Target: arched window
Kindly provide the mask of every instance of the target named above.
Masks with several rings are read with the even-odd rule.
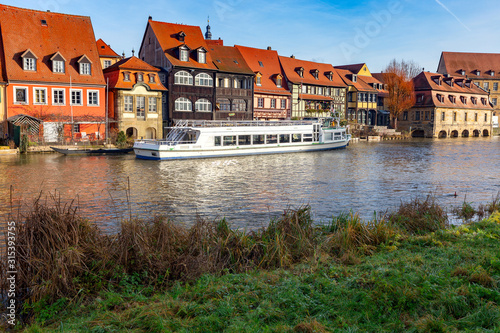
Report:
[[[205,86],[212,87],[213,85],[213,80],[211,76],[205,73],[201,73],[195,76],[195,85],[198,86]]]
[[[211,112],[212,110],[212,105],[210,101],[202,98],[203,99],[198,99],[195,103],[195,111],[200,112]]]
[[[240,99],[236,99],[234,100],[233,101],[233,111],[246,111],[246,104],[244,100]]]
[[[218,109],[221,111],[231,111],[231,104],[229,100],[225,98],[219,98],[221,99],[217,99]]]
[[[185,71],[180,71],[174,74],[174,82],[175,84],[188,85],[192,85],[193,83],[193,79],[192,75]]]
[[[181,97],[175,100],[175,111],[192,111],[192,102],[188,99],[184,97]]]

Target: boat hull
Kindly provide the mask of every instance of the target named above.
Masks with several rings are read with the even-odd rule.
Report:
[[[66,155],[111,155],[126,154],[132,151],[133,149],[134,148],[116,149],[86,149],[88,150],[82,149],[66,149],[54,147],[50,147],[50,148],[59,153]]]
[[[320,143],[293,145],[261,146],[263,147],[226,147],[218,149],[184,149],[179,149],[150,145],[149,148],[147,144],[134,146],[134,152],[137,159],[158,160],[193,159],[200,158],[206,158],[229,157],[251,155],[273,154],[292,153],[342,149],[348,146],[349,140],[339,141],[329,143]]]

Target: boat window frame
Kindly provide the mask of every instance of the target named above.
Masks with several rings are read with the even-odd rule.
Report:
[[[261,145],[265,144],[265,135],[263,134],[253,134],[252,137],[252,144],[255,145]],[[256,137],[260,137],[261,140],[256,140]]]
[[[237,135],[224,135],[222,139],[223,141],[223,146],[236,146],[237,144]],[[235,138],[230,140],[232,141],[227,140],[229,139],[228,138]]]
[[[293,143],[297,143],[302,142],[302,134],[300,133],[295,133],[291,135],[291,142]],[[296,136],[298,136],[298,138],[293,138]]]
[[[214,136],[214,146],[222,146],[222,140],[221,136]]]
[[[290,143],[291,135],[289,134],[279,134],[279,141],[280,145],[282,143]],[[282,138],[284,137],[287,136],[288,138],[288,140],[283,140],[282,142]]]
[[[278,134],[266,134],[265,136],[266,140],[266,144],[277,144],[278,142]]]
[[[238,135],[237,141],[238,145],[239,146],[243,146],[252,145],[252,135]],[[245,137],[247,137],[247,141],[246,139],[243,143],[241,140]]]

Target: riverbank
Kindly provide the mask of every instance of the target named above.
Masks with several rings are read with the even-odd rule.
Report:
[[[402,204],[397,211],[379,219],[364,222],[355,214],[341,214],[326,225],[314,226],[308,207],[287,211],[267,228],[248,234],[231,229],[224,220],[212,222],[201,221],[187,230],[166,220],[156,219],[149,223],[138,221],[126,221],[118,235],[104,235],[87,221],[79,218],[71,207],[37,207],[18,231],[18,243],[26,246],[18,249],[18,288],[26,290],[24,311],[17,317],[32,323],[25,331],[32,332],[70,331],[87,332],[129,331],[140,332],[181,331],[217,332],[222,331],[241,332],[268,331],[327,332],[336,330],[387,331],[412,331],[495,330],[500,320],[500,256],[500,213],[495,213],[487,220],[449,228],[444,210],[429,198]],[[498,199],[478,210],[465,203],[456,213],[469,220],[474,213],[487,214],[498,210]]]

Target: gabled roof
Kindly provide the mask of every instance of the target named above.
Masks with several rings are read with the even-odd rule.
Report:
[[[220,71],[230,73],[235,73],[249,75],[254,75],[254,73],[250,67],[247,64],[245,60],[237,48],[233,47],[225,46],[221,46],[214,43],[211,45],[209,45],[209,49],[212,55],[213,63]]]
[[[6,79],[12,81],[70,82],[70,76],[73,84],[96,84],[105,85],[91,21],[89,17],[70,15],[25,9],[0,4],[0,19],[1,37],[5,63],[4,71]],[[36,72],[23,71],[21,55],[28,49],[38,57]],[[52,65],[50,59],[57,51],[67,60],[64,74],[52,72]],[[90,75],[80,75],[77,61],[85,54],[94,66]]]
[[[353,64],[349,65],[335,66],[335,68],[340,69],[346,70],[350,71],[355,74],[358,74],[365,65],[365,63],[362,63],[358,64]]]
[[[100,56],[101,57],[116,58],[120,58],[121,56],[116,53],[113,49],[101,39],[100,39],[96,41],[98,52]]]
[[[273,94],[290,95],[286,82],[283,80],[281,88],[277,87],[276,83],[273,78],[274,75],[279,74],[283,74],[281,68],[277,51],[253,48],[243,46],[235,45],[245,60],[248,65],[254,73],[260,72],[262,75],[261,82],[261,86],[254,85],[254,91],[259,92]]]
[[[136,57],[133,56],[122,60],[110,66],[103,70],[105,76],[109,81],[109,85],[110,89],[116,88],[119,89],[131,89],[138,83],[134,74],[130,73],[130,81],[124,81],[123,72],[139,72],[144,74],[144,82],[141,83],[145,85],[150,89],[155,91],[162,90],[167,90],[163,85],[157,75],[154,83],[149,83],[148,74],[156,74],[160,71],[158,68],[150,65]]]
[[[206,53],[206,63],[204,64],[198,62],[196,52],[191,51],[190,54],[189,61],[187,62],[179,60],[177,52],[179,46],[186,45],[191,50],[196,50],[201,47],[203,47],[207,50],[209,49],[206,43],[201,30],[199,26],[193,26],[177,24],[148,20],[148,25],[153,31],[161,47],[170,63],[174,66],[183,67],[199,68],[203,69],[216,70],[216,68],[212,62],[210,51]],[[184,34],[184,38],[179,38],[179,32]]]
[[[356,82],[351,81],[352,75],[357,75],[348,70],[343,69],[339,69],[335,67],[338,73],[343,80],[347,85],[352,86],[358,91],[363,92],[377,92],[377,90],[371,85],[364,81],[367,77],[365,76],[359,76],[358,74]]]
[[[467,76],[472,79],[477,78],[486,79],[500,79],[500,54],[496,53],[476,53],[454,52],[442,52],[438,70],[439,73],[444,74],[449,74],[455,76]],[[480,70],[480,76],[476,75],[476,70]],[[493,70],[495,73],[494,77],[489,72]],[[465,75],[461,74],[462,69],[465,73]]]
[[[328,64],[306,61],[288,57],[279,56],[279,59],[284,72],[288,80],[293,83],[298,84],[302,83],[307,84],[337,87],[346,87],[346,85],[332,65]],[[297,72],[297,68],[304,68],[303,77],[301,77]],[[312,73],[318,70],[318,79],[315,79]],[[332,81],[326,76],[331,72],[332,74]]]
[[[472,94],[483,95],[487,97],[489,94],[481,88],[477,86],[473,83],[470,84],[470,87],[462,87],[457,84],[449,85],[446,81],[451,79],[455,80],[464,79],[461,77],[447,77],[438,73],[422,72],[413,79],[413,80],[416,91],[421,90],[432,90],[451,93],[459,93]],[[442,83],[441,86],[435,82],[435,79],[441,79]]]

